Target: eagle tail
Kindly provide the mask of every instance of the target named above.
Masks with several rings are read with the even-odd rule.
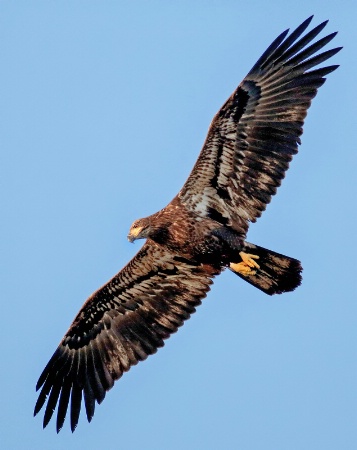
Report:
[[[277,294],[292,291],[301,284],[302,276],[301,277],[302,267],[300,261],[253,244],[245,242],[244,251],[240,253],[241,262],[235,263],[231,263],[229,268],[240,277],[252,285],[269,295]]]

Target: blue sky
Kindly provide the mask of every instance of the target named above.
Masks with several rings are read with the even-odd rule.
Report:
[[[176,2],[10,1],[0,1],[1,176],[1,311],[0,440],[4,449],[88,449],[106,447],[122,449],[239,449],[246,450],[355,449],[357,412],[356,203],[356,98],[355,87],[357,30],[353,19],[357,11],[354,1],[332,2],[310,1],[308,7],[299,2],[180,1]],[[125,239],[131,222],[163,208],[181,188],[197,157],[212,117],[269,44],[283,29],[296,26],[311,14],[315,14],[314,24],[330,18],[327,32],[340,31],[334,43],[345,47],[332,61],[342,66],[328,78],[310,109],[299,153],[271,205],[249,232],[249,241],[302,260],[304,269],[302,286],[293,293],[270,298],[228,272],[219,277],[198,311],[156,355],[135,367],[114,386],[88,426],[83,413],[75,434],[70,433],[68,421],[58,436],[52,422],[42,431],[42,416],[32,418],[37,378],[87,296],[110,278],[137,252],[142,242],[131,244]]]

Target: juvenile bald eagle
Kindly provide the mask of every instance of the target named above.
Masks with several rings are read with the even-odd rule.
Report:
[[[292,158],[297,151],[304,120],[312,99],[325,81],[325,76],[336,69],[337,65],[314,68],[338,52],[340,48],[317,53],[337,35],[333,33],[309,45],[325,26],[327,21],[303,35],[313,18],[309,18],[288,36],[288,29],[275,39],[214,118],[197,162],[182,189],[169,205],[157,213],[133,223],[128,236],[130,241],[145,238],[146,243],[131,261],[106,284],[90,296],[81,309],[38,380],[37,390],[42,387],[33,414],[38,413],[47,400],[43,423],[44,427],[48,424],[58,403],[57,432],[62,428],[70,402],[70,419],[72,432],[78,423],[83,393],[88,422],[92,419],[96,403],[102,403],[106,393],[123,373],[164,345],[164,340],[174,333],[195,310],[207,293],[214,277],[227,268],[264,292],[270,295],[294,290],[301,282],[301,266],[299,261],[246,242],[246,236],[250,222],[255,222],[270,201],[281,182]]]

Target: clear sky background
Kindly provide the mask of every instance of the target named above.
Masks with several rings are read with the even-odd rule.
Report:
[[[298,2],[294,1],[100,1],[0,1],[0,98],[1,294],[0,447],[6,449],[91,449],[162,450],[169,449],[316,450],[357,449],[356,138],[357,7],[355,0]],[[36,380],[85,299],[130,260],[142,243],[130,244],[126,238],[131,221],[163,208],[181,188],[199,153],[211,119],[272,40],[287,27],[294,28],[310,15],[315,13],[314,25],[330,18],[326,32],[340,31],[333,44],[345,47],[331,62],[342,66],[328,78],[310,109],[299,154],[294,160],[282,186],[261,219],[250,228],[249,241],[300,259],[304,266],[303,285],[293,293],[270,298],[227,271],[219,277],[198,311],[156,355],[135,367],[118,382],[99,407],[90,426],[83,411],[77,432],[71,435],[68,420],[58,436],[53,422],[42,431],[42,414],[33,419]]]

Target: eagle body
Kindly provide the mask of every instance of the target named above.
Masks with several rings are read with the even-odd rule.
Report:
[[[149,238],[157,244],[164,247],[170,252],[192,261],[204,263],[211,263],[215,266],[220,267],[227,265],[230,261],[231,256],[234,260],[233,250],[236,255],[236,259],[239,259],[238,254],[244,247],[244,236],[211,218],[202,216],[198,212],[188,209],[177,196],[169,205],[158,212],[146,218],[135,221],[132,226],[129,232],[128,239],[132,242],[137,239],[144,238]]]
[[[334,71],[338,65],[319,66],[342,48],[319,51],[335,37],[336,32],[315,40],[326,25],[327,21],[306,32],[312,16],[289,34],[287,30],[280,34],[266,50],[213,119],[201,152],[187,180],[178,194],[165,208],[146,218],[135,221],[129,231],[128,240],[146,239],[145,243],[131,261],[110,280],[87,299],[40,376],[35,389],[41,389],[34,410],[35,416],[46,403],[43,426],[47,426],[57,407],[56,432],[62,428],[69,409],[72,432],[76,428],[83,400],[88,421],[93,417],[96,403],[101,403],[107,392],[125,372],[164,345],[164,341],[188,319],[207,294],[214,278],[227,268],[253,286],[270,295],[293,291],[301,282],[301,265],[298,260],[247,242],[246,237],[250,223],[255,222],[263,212],[280,185],[299,144],[307,111],[319,88],[325,81],[325,76]]]

